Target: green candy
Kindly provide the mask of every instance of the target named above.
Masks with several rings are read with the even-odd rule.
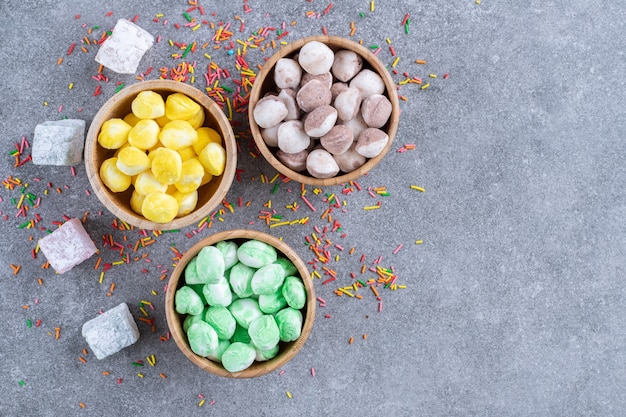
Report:
[[[224,340],[230,339],[234,334],[236,326],[236,322],[229,310],[225,307],[212,305],[207,309],[203,320],[213,327],[217,334],[219,339]]]
[[[232,293],[230,287],[228,283],[225,279],[222,279],[216,283],[206,284],[203,289],[203,293],[206,299],[208,305],[215,306],[221,306],[225,307],[229,306],[232,302]]]
[[[297,310],[301,309],[305,306],[306,302],[306,290],[304,284],[300,278],[293,276],[288,276],[285,280],[282,286],[282,294],[288,305],[293,308]]]
[[[238,246],[235,242],[231,241],[221,241],[215,244],[216,248],[222,253],[224,259],[225,269],[227,270],[229,269],[238,262],[237,253]]]
[[[229,271],[229,279],[230,285],[233,291],[238,297],[243,298],[249,297],[254,294],[251,287],[251,280],[256,270],[240,262],[232,267]]]
[[[275,320],[278,326],[280,334],[280,340],[284,342],[296,341],[300,336],[301,332],[303,319],[302,314],[299,310],[294,309],[290,307],[288,307],[278,312],[275,316]]]
[[[268,350],[276,346],[280,340],[279,329],[273,316],[269,315],[264,315],[257,318],[250,323],[248,330],[250,336],[254,347],[261,350]]]
[[[197,272],[196,267],[197,257],[193,257],[189,262],[185,268],[184,275],[186,285],[199,284],[205,284],[203,278],[199,276]]]
[[[270,294],[264,294],[259,296],[258,299],[259,307],[262,312],[266,314],[273,314],[277,312],[287,306],[287,302],[284,297],[280,290]]]
[[[238,325],[246,329],[248,329],[251,322],[258,317],[262,316],[263,314],[259,307],[258,301],[254,299],[248,298],[242,298],[235,301],[229,306],[229,310],[235,319]]]
[[[256,240],[249,240],[239,246],[237,250],[237,256],[239,261],[252,268],[260,268],[276,261],[278,257],[276,249],[267,243]]]
[[[184,321],[183,322],[183,329],[186,333],[187,332],[190,326],[195,323],[199,321],[204,321],[204,317],[207,309],[205,307],[204,312],[198,315],[188,315],[186,316]]]
[[[254,274],[251,281],[251,287],[253,292],[258,295],[265,294],[270,294],[276,292],[282,285],[285,279],[284,270],[279,264],[270,264],[258,269]]]
[[[217,349],[206,356],[207,358],[216,362],[221,362],[221,359],[223,354],[226,349],[230,346],[231,342],[227,340],[219,340]]]
[[[289,259],[280,257],[273,263],[279,264],[285,271],[285,276],[290,276],[294,275],[298,272],[296,267]]]
[[[193,289],[186,286],[184,286],[176,291],[175,296],[175,309],[177,313],[182,314],[198,315],[201,314],[204,308],[204,303],[200,297]]]
[[[190,326],[187,332],[188,339],[191,350],[198,355],[205,357],[216,351],[218,347],[218,336],[214,329],[208,324],[203,321],[198,321]]]
[[[232,344],[233,343],[238,342],[247,343],[247,344],[251,343],[251,339],[250,337],[247,329],[237,325],[234,333],[230,340]]]
[[[271,359],[275,357],[278,353],[281,347],[277,344],[276,346],[272,348],[267,350],[263,350],[255,349],[256,351],[256,358],[254,358],[258,361],[266,361]]]
[[[225,262],[221,251],[214,246],[207,246],[202,248],[196,257],[196,271],[202,280],[203,283],[217,283],[224,277],[225,267]]]
[[[221,360],[222,360],[222,364],[227,371],[232,372],[239,372],[249,367],[255,359],[256,355],[256,350],[248,344],[238,342],[229,344],[231,345],[223,352]]]

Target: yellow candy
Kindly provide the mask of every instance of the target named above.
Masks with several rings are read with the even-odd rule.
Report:
[[[122,119],[127,123],[132,126],[135,126],[141,119],[139,118],[131,112]]]
[[[198,140],[193,144],[193,148],[198,156],[202,150],[208,143],[213,142],[222,145],[222,139],[218,132],[211,128],[207,127],[202,127],[198,129],[197,128]]]
[[[115,156],[104,161],[100,167],[99,174],[104,184],[113,192],[122,192],[129,188],[131,184],[131,177],[125,174],[118,169],[116,165],[117,159]]]
[[[192,146],[197,140],[198,134],[188,121],[180,120],[172,120],[163,127],[159,135],[159,139],[162,144],[168,148],[176,150],[189,146]]]
[[[158,148],[151,152],[152,161],[151,168],[154,177],[160,182],[167,185],[173,184],[179,180],[181,176],[182,166],[182,161],[180,155],[174,150],[166,148]]]
[[[173,197],[177,200],[178,208],[177,217],[180,217],[190,213],[195,209],[198,201],[198,195],[197,191],[193,191],[188,193],[178,191],[173,194]]]
[[[166,192],[167,188],[168,188],[167,184],[163,184],[156,179],[153,174],[151,170],[147,170],[137,175],[133,183],[136,192],[144,196],[156,192]]]
[[[133,127],[120,118],[114,118],[106,121],[102,125],[101,130],[98,136],[98,143],[103,147],[107,149],[118,149],[127,142],[129,132]]]
[[[163,116],[156,119],[155,119],[157,123],[160,127],[164,127],[165,125],[171,121],[171,120],[166,117],[167,116]]]
[[[143,150],[146,150],[151,148],[158,144],[158,139],[160,131],[160,128],[154,120],[148,119],[140,120],[130,131],[128,135],[128,140],[131,145]]]
[[[120,171],[127,175],[132,176],[136,175],[150,168],[151,164],[149,159],[144,150],[131,146],[127,146],[120,151],[117,157],[117,161],[116,165]]]
[[[204,185],[208,183],[212,180],[213,176],[213,175],[207,172],[205,168],[204,173],[200,186]]]
[[[140,119],[155,119],[164,115],[165,115],[165,104],[161,95],[152,91],[142,91],[134,99],[131,104],[132,113],[136,115]]]
[[[224,148],[220,145],[216,143],[211,142],[203,149],[199,155],[200,161],[205,168],[207,172],[214,176],[219,176],[224,172],[226,161],[226,152]]]
[[[167,97],[165,104],[165,116],[171,120],[188,120],[193,118],[201,110],[201,106],[192,99],[181,93],[173,93]]]
[[[195,129],[201,128],[203,124],[205,119],[205,114],[203,109],[200,109],[200,111],[190,119],[188,121],[192,126]]]
[[[145,195],[143,195],[139,193],[135,190],[134,189],[131,195],[130,202],[131,209],[136,213],[140,215],[143,215],[141,209],[142,211],[142,205],[145,198]]]
[[[157,192],[146,195],[143,201],[141,211],[144,217],[145,217],[149,220],[159,223],[165,223],[169,222],[175,218],[178,212],[178,202],[174,197],[162,192]]]
[[[177,150],[177,151],[181,157],[182,161],[184,162],[190,159],[198,157],[197,156],[197,155],[193,147],[194,146],[189,146]]]
[[[201,184],[205,170],[198,158],[193,158],[182,163],[182,170],[180,179],[174,184],[178,190],[184,193],[188,193],[196,190]]]

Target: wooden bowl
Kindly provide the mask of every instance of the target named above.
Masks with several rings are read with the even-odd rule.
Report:
[[[312,281],[305,264],[292,248],[280,240],[270,235],[252,230],[237,229],[222,232],[212,235],[198,242],[186,252],[173,271],[168,284],[165,303],[166,317],[170,332],[175,342],[184,355],[196,365],[206,371],[221,376],[233,378],[254,378],[275,371],[294,358],[303,346],[312,330],[315,313],[315,292]],[[175,292],[184,284],[184,270],[189,261],[199,253],[202,248],[226,240],[233,240],[239,245],[251,239],[255,239],[271,245],[276,248],[279,254],[287,258],[296,266],[304,284],[307,294],[307,302],[301,311],[303,316],[303,326],[300,337],[295,341],[286,343],[280,342],[280,350],[276,357],[267,361],[261,362],[256,361],[248,368],[240,372],[232,373],[226,370],[221,364],[195,354],[191,349],[182,325],[186,315],[177,313],[174,307]]]
[[[120,219],[139,228],[151,230],[170,230],[182,228],[199,222],[221,203],[229,190],[235,175],[237,152],[234,134],[227,118],[219,106],[199,90],[189,85],[169,80],[152,80],[138,83],[125,88],[108,100],[96,114],[87,133],[85,148],[85,164],[88,177],[96,195],[108,210]],[[224,173],[198,189],[198,202],[195,210],[184,216],[176,218],[168,223],[157,223],[149,220],[133,211],[130,206],[132,187],[121,193],[115,193],[109,190],[100,178],[99,169],[103,161],[113,156],[115,150],[106,149],[98,144],[97,139],[103,123],[112,118],[122,118],[131,112],[131,103],[140,91],[151,90],[162,95],[164,99],[172,93],[182,93],[193,99],[204,108],[205,114],[204,126],[214,128],[223,139],[223,145],[226,151],[226,165]]]
[[[280,48],[263,66],[256,78],[250,95],[248,117],[251,131],[256,145],[263,156],[275,169],[285,176],[304,184],[319,186],[324,186],[340,184],[355,180],[373,169],[383,158],[390,148],[398,129],[400,113],[399,102],[396,87],[388,71],[378,58],[370,50],[355,42],[341,37],[320,35],[300,39]],[[310,175],[306,171],[300,172],[293,171],[282,163],[275,155],[277,148],[269,148],[262,137],[260,128],[254,120],[253,113],[256,103],[269,92],[278,92],[274,79],[274,68],[277,61],[282,58],[295,56],[299,51],[301,47],[311,41],[317,41],[325,44],[335,52],[342,50],[349,50],[355,52],[363,58],[363,67],[372,70],[382,77],[385,85],[384,95],[389,99],[392,105],[392,113],[387,123],[380,129],[387,133],[389,140],[386,146],[378,156],[368,159],[364,165],[354,171],[347,173],[340,172],[338,176],[322,179],[316,178]]]

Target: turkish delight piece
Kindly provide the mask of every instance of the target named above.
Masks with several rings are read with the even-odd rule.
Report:
[[[73,218],[63,224],[59,229],[39,240],[39,247],[57,273],[61,274],[71,269],[75,266],[83,262],[97,252],[97,248],[85,230],[80,220]]]
[[[85,121],[78,119],[66,119],[57,121],[49,121],[39,124],[35,128],[31,156],[34,164],[39,165],[46,165],[69,166],[78,164],[82,162],[85,137]]]
[[[146,51],[150,49],[154,42],[154,37],[149,33],[140,27],[129,21],[121,18],[117,22],[110,37],[102,43],[95,58],[96,61],[109,69],[122,74],[131,74],[135,73],[141,59]]]
[[[117,306],[90,320],[85,323],[82,328],[82,335],[86,340],[97,359],[102,359],[119,351],[124,348],[133,344],[139,339],[139,331],[126,303],[122,303]]]

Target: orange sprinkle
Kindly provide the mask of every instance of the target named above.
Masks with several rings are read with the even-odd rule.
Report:
[[[38,278],[38,283],[40,286],[43,285],[43,282],[41,278]]]
[[[354,338],[352,337],[350,337],[349,342],[349,344],[353,344],[354,340]]]
[[[84,357],[79,357],[79,359],[82,363],[86,363],[87,362],[86,359],[82,358]]]
[[[83,349],[83,354],[86,355],[88,354],[87,349]]]
[[[111,375],[110,374],[110,372],[108,371],[104,371],[101,373],[105,376]]]
[[[374,294],[377,298],[379,297],[379,293],[378,292],[374,286],[370,286],[371,289]]]
[[[86,407],[84,403],[81,402],[80,401],[79,406],[84,409]]]
[[[55,339],[58,340],[60,336],[60,332],[61,328],[60,327],[56,327],[54,328],[55,332]]]
[[[159,376],[164,379],[168,377],[164,374],[162,373],[161,373],[160,372]]]
[[[94,270],[97,270],[99,267],[102,260],[103,259],[99,257],[94,267]]]

